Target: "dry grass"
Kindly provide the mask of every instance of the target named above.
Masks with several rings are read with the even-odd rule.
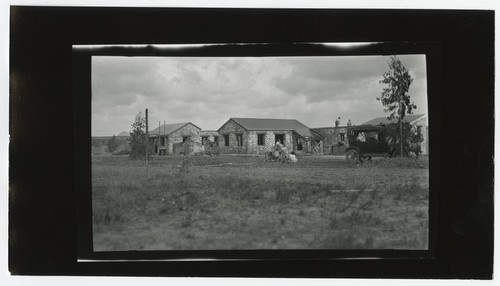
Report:
[[[154,157],[149,166],[149,178],[145,178],[144,162],[129,160],[127,156],[93,156],[93,203],[94,247],[96,251],[115,250],[234,249],[426,249],[428,237],[428,169],[409,164],[396,163],[397,167],[391,167],[389,162],[383,162],[384,167],[371,165],[382,161],[357,166],[341,160],[315,157],[303,157],[295,164],[280,164],[266,163],[263,158],[221,156],[217,157]],[[425,159],[420,159],[421,165],[427,166]]]

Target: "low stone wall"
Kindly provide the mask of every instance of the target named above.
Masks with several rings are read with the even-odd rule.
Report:
[[[184,142],[178,143],[174,143],[173,146],[173,154],[176,155],[184,154],[185,155],[192,154],[204,151],[204,149],[203,145],[199,142],[197,142],[189,139]]]
[[[327,154],[336,155],[345,155],[345,150],[348,146],[345,144],[337,144],[339,143],[330,146],[330,152]]]
[[[223,146],[218,148],[221,154],[247,154],[246,149],[246,147],[242,146]]]

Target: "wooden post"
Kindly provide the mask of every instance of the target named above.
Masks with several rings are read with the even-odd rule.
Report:
[[[146,142],[145,146],[146,150],[146,173],[148,177],[148,158],[149,150],[148,146],[149,141],[148,128],[148,109],[145,109],[145,113],[146,129]]]

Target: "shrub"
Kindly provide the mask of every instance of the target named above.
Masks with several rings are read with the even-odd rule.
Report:
[[[403,157],[409,157],[410,154],[415,154],[417,158],[421,153],[421,145],[423,141],[423,137],[421,133],[417,132],[411,124],[407,122],[403,122],[402,124],[403,130]],[[391,154],[399,156],[401,152],[400,137],[400,127],[398,123],[392,123],[386,125],[385,133],[385,137],[389,139],[389,144],[391,148]]]
[[[118,145],[115,134],[111,138],[110,137],[106,143],[106,146],[109,152],[112,153],[117,150],[118,146]]]
[[[138,113],[135,118],[130,134],[130,150],[129,157],[132,159],[138,159],[145,158],[146,154],[146,148],[147,140],[145,132],[145,126],[146,124],[145,119],[142,115],[142,113]],[[151,152],[151,147],[148,153],[149,156]]]
[[[106,147],[104,146],[91,146],[91,154],[94,155],[107,155],[108,153],[106,151]]]

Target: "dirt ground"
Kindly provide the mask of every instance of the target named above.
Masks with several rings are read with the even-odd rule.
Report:
[[[259,157],[219,156],[215,157],[187,156],[169,156],[153,157],[146,175],[144,161],[134,161],[125,156],[93,156],[92,161],[93,241],[95,251],[134,250],[272,249],[428,249],[428,213],[429,197],[428,178],[429,174],[427,158],[413,159],[378,159],[358,165],[346,162],[344,158],[334,156],[300,157],[297,163],[269,163]]]

